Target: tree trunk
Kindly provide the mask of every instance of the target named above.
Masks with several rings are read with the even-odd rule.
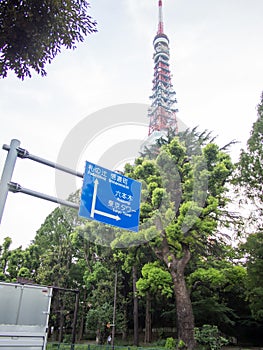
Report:
[[[85,324],[84,319],[84,315],[82,314],[81,313],[80,322],[78,336],[78,341],[82,340],[84,332]]]
[[[84,304],[80,303],[79,313],[78,313],[80,320],[79,324],[78,341],[82,340],[84,334],[85,328],[85,322],[87,311],[87,305],[86,307],[87,301],[87,291],[88,290],[84,289],[83,298],[83,303]]]
[[[139,346],[139,339],[138,320],[138,301],[136,284],[137,280],[137,268],[134,264],[132,270],[133,292],[133,309],[134,327],[134,344],[135,346]]]
[[[127,341],[128,334],[128,330],[127,323],[128,325],[127,314],[127,306],[126,306],[124,311],[123,313],[124,323],[124,327],[122,329],[122,340]]]
[[[186,285],[184,273],[185,272],[185,268],[191,258],[191,254],[188,245],[183,246],[182,257],[179,259],[175,257],[173,251],[171,251],[165,235],[163,233],[162,249],[161,256],[159,251],[156,251],[157,256],[161,257],[166,264],[170,271],[173,282],[174,290],[176,301],[177,324],[178,334],[178,339],[183,341],[187,350],[192,350],[196,347],[196,342],[194,336],[194,326],[195,328],[194,319],[192,305],[189,293]]]
[[[183,341],[185,343],[188,350],[194,349],[196,343],[194,337],[194,319],[191,301],[190,298],[189,293],[186,286],[184,275],[177,272],[172,272],[171,274],[173,279],[174,289],[176,300],[177,319],[178,339]]]
[[[151,299],[150,294],[151,293],[147,292],[146,297],[146,304],[145,321],[145,343],[150,343],[152,340],[152,333],[151,316]]]

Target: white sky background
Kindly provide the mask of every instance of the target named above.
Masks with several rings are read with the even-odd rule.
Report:
[[[73,51],[64,49],[47,68],[48,76],[43,78],[34,74],[32,78],[21,81],[11,72],[7,78],[0,80],[0,145],[10,143],[11,139],[18,138],[21,142],[21,146],[33,154],[55,162],[63,142],[70,131],[86,116],[103,108],[122,103],[149,103],[153,79],[152,42],[157,30],[158,16],[158,0],[124,0],[120,1],[98,0],[91,0],[90,14],[98,23],[98,33],[90,35]],[[199,126],[200,131],[207,129],[218,135],[218,143],[222,145],[234,139],[242,142],[232,148],[233,159],[237,160],[240,147],[244,147],[257,116],[256,109],[263,87],[263,23],[262,19],[263,7],[263,0],[164,0],[164,32],[169,36],[171,53],[170,66],[173,76],[173,84],[177,94],[179,112],[178,117],[190,127]],[[36,231],[56,205],[39,199],[20,194],[9,193],[0,230],[0,243],[6,235],[11,237],[13,241],[12,249],[21,245],[25,248],[35,236]],[[53,170],[31,161],[18,159],[12,180],[28,188],[55,196],[55,175]],[[117,136],[106,135],[98,142],[94,142],[91,154],[85,154],[87,160],[94,162],[104,151],[118,140]],[[0,174],[2,171],[7,153],[0,148]],[[84,171],[84,162],[77,170]]]

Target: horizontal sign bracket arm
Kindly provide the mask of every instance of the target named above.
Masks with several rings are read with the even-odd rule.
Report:
[[[20,184],[12,182],[9,182],[8,184],[9,190],[10,192],[17,193],[22,193],[35,197],[43,199],[49,201],[66,206],[74,209],[79,210],[79,205],[75,203],[44,194],[40,192],[35,191],[22,187]]]
[[[56,169],[70,174],[78,177],[83,178],[83,173],[73,170],[69,168],[42,158],[29,153],[28,151],[20,147],[18,147],[17,150],[17,155],[19,158],[26,159],[24,158],[29,159],[48,166]],[[4,144],[2,148],[5,150],[9,151],[11,146]]]

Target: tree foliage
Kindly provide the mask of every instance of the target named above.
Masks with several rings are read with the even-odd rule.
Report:
[[[136,284],[139,294],[143,296],[148,292],[153,295],[158,296],[158,294],[163,295],[169,298],[173,295],[172,282],[170,273],[159,266],[157,262],[155,263],[148,263],[143,266],[142,271],[142,277],[138,280]]]
[[[249,199],[254,204],[254,208],[256,207],[258,215],[257,216],[257,220],[262,216],[263,200],[263,173],[262,169],[263,159],[263,94],[262,92],[261,100],[257,107],[258,117],[251,130],[250,137],[247,142],[247,147],[241,151],[240,158],[238,164],[238,171],[237,176],[235,182],[239,185],[238,189],[243,191],[246,197],[245,198]],[[262,221],[259,220],[258,223]]]
[[[195,130],[189,130],[174,137],[171,132],[167,138],[157,141],[157,147],[147,148],[147,155],[137,160],[134,168],[126,167],[128,175],[143,182],[141,216],[141,229],[156,255],[166,266],[172,278],[176,301],[176,308],[178,324],[178,338],[184,342],[189,350],[195,346],[194,333],[194,320],[191,302],[185,279],[185,271],[193,253],[197,255],[206,253],[209,245],[216,241],[216,234],[220,219],[225,212],[225,208],[228,202],[227,191],[227,183],[233,170],[233,165],[228,154],[212,141],[209,132],[199,133]]]
[[[262,243],[263,225],[262,219],[263,209],[263,170],[262,166],[263,162],[263,93],[262,93],[260,102],[257,107],[257,112],[258,116],[256,122],[254,123],[248,140],[246,149],[242,150],[238,164],[238,171],[235,180],[238,190],[241,190],[244,195],[242,199],[244,203],[249,203],[247,210],[252,209],[249,218],[250,230],[251,234],[247,235],[245,243],[240,246],[243,251],[246,260],[247,274],[247,296],[253,317],[259,320],[263,320],[263,288],[262,279],[263,257]],[[248,234],[247,230],[245,233]]]
[[[245,290],[246,271],[244,267],[230,263],[226,261],[222,261],[215,268],[206,263],[204,264],[189,275],[188,282],[191,287],[191,296],[195,315],[198,322],[196,325],[200,325],[208,323],[213,319],[213,324],[218,326],[222,330],[234,331],[240,316],[244,317],[246,315],[244,306],[246,305],[245,300]]]
[[[263,320],[263,232],[259,232],[257,233],[249,235],[246,242],[241,246],[246,255],[247,277],[246,281],[247,285],[246,292],[253,317],[257,320]]]
[[[140,231],[136,233],[121,230],[92,221],[82,221],[73,210],[55,209],[47,218],[38,231],[33,242],[25,249],[19,248],[11,249],[12,240],[7,237],[0,246],[0,279],[4,281],[29,281],[33,283],[46,284],[79,291],[80,299],[78,317],[78,339],[97,336],[101,343],[110,331],[106,326],[113,314],[114,280],[116,273],[118,278],[117,291],[116,334],[122,333],[123,339],[127,339],[128,331],[144,329],[145,341],[150,341],[151,329],[173,327],[177,324],[178,333],[173,335],[178,338],[178,344],[184,344],[189,350],[194,347],[194,325],[215,324],[228,335],[238,337],[249,329],[261,335],[262,305],[261,273],[262,269],[262,237],[261,230],[249,236],[246,243],[234,250],[221,232],[221,224],[227,224],[228,184],[234,167],[225,149],[220,148],[207,132],[201,133],[193,130],[177,135],[170,134],[160,140],[132,165],[126,165],[126,175],[142,182],[142,198]],[[54,294],[50,322],[55,327],[54,340],[63,341],[63,332],[70,334],[74,301],[73,296],[61,290]],[[159,335],[163,339],[170,336],[163,331]],[[246,266],[241,262],[239,257],[245,257]],[[256,337],[250,337],[250,341],[256,341]]]
[[[43,76],[46,75],[45,65],[53,60],[63,47],[67,49],[74,49],[77,42],[83,41],[85,36],[96,31],[96,24],[88,14],[87,12],[89,4],[86,0],[45,0],[41,1],[29,0],[2,0],[0,3],[0,76],[6,77],[9,70],[13,70],[18,78],[31,77],[32,69]]]

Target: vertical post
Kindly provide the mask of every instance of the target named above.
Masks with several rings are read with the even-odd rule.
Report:
[[[134,330],[134,334],[133,345],[134,345],[138,347],[139,345],[139,340],[138,321],[138,300],[136,284],[137,280],[137,269],[136,262],[134,262],[132,269],[132,275],[133,293],[133,316]]]
[[[114,298],[113,313],[113,317],[112,334],[112,349],[114,349],[115,332],[116,326],[115,327],[116,319],[116,309],[117,293],[117,282],[118,272],[116,268],[115,276],[114,293]]]
[[[72,330],[72,337],[71,346],[71,350],[74,350],[75,346],[76,334],[77,318],[79,302],[79,295],[80,293],[78,289],[75,293],[76,293],[75,298],[75,303],[74,316]]]
[[[13,139],[10,144],[10,148],[7,155],[1,179],[0,186],[0,224],[2,219],[2,218],[6,201],[8,193],[9,187],[8,189],[8,184],[11,180],[13,173],[17,157],[17,149],[20,145],[20,141],[15,139]]]

